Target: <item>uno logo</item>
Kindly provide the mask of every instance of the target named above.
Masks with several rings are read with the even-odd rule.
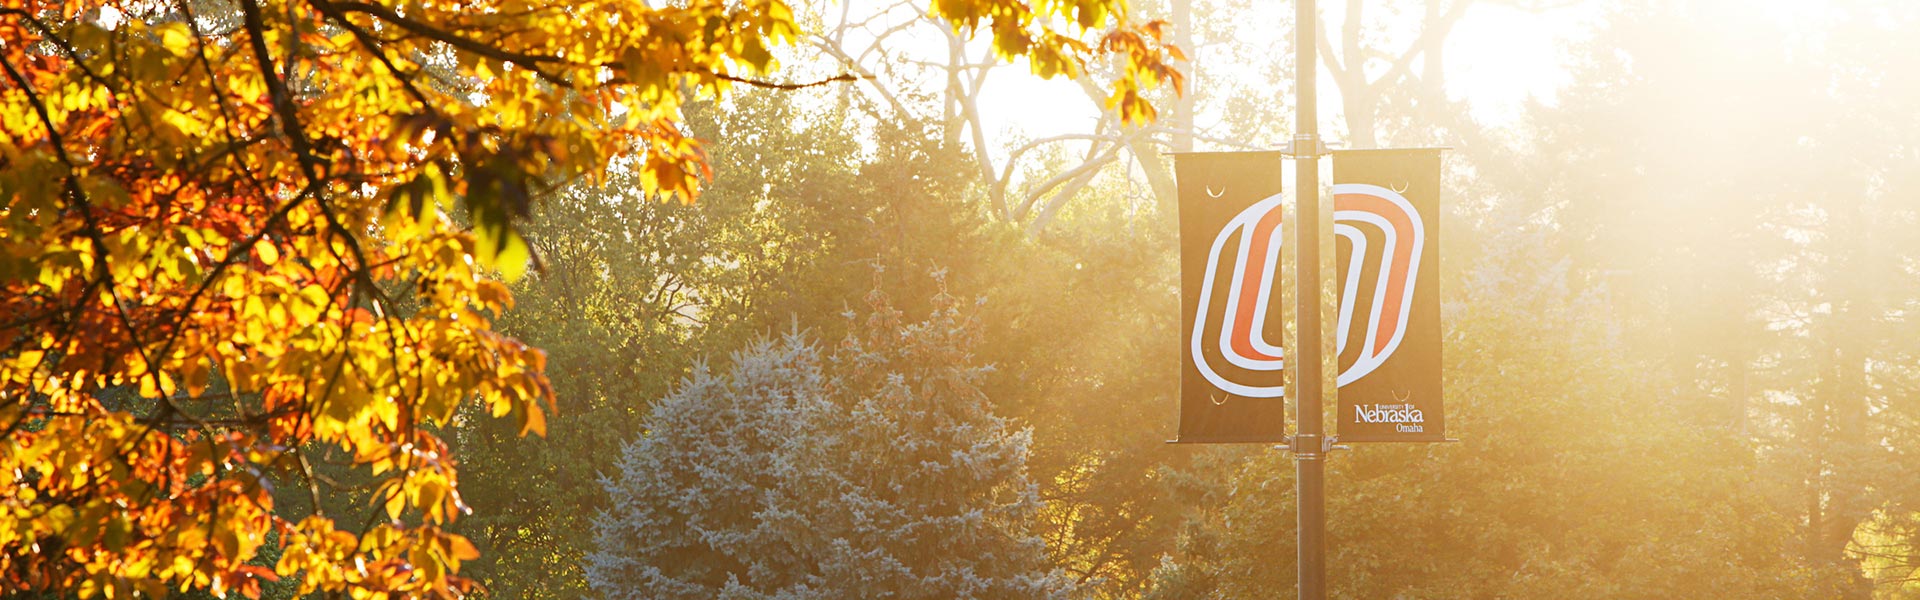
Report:
[[[1284,396],[1285,388],[1273,375],[1285,369],[1285,359],[1278,339],[1268,339],[1269,322],[1281,317],[1270,309],[1279,280],[1283,194],[1277,194],[1250,205],[1223,226],[1211,243],[1189,347],[1197,371],[1217,389],[1239,397],[1272,398]],[[1425,238],[1424,224],[1418,212],[1402,195],[1386,188],[1362,184],[1334,185],[1334,234],[1351,246],[1350,259],[1338,267],[1341,298],[1337,322],[1337,346],[1342,366],[1338,386],[1358,380],[1388,361],[1404,337]],[[1358,310],[1362,282],[1369,281],[1368,306]],[[1349,337],[1362,332],[1349,357]]]
[[[1347,265],[1337,265],[1341,285],[1336,350],[1342,365],[1337,381],[1339,387],[1360,379],[1384,364],[1398,348],[1407,331],[1426,235],[1422,217],[1410,202],[1398,192],[1382,187],[1363,184],[1338,184],[1334,186],[1334,234],[1351,246]],[[1370,300],[1360,307],[1362,290]]]
[[[1255,398],[1272,398],[1284,396],[1285,386],[1269,375],[1274,385],[1260,385],[1247,381],[1262,373],[1282,372],[1285,364],[1279,341],[1266,339],[1267,323],[1271,314],[1269,308],[1279,274],[1283,194],[1275,194],[1246,208],[1227,223],[1212,240],[1190,340],[1193,362],[1200,374],[1219,389],[1233,395]],[[1223,266],[1228,276],[1220,295],[1215,294]],[[1222,265],[1230,242],[1234,241],[1231,265]],[[1208,352],[1208,344],[1217,344],[1217,352]],[[1225,365],[1213,363],[1224,359]]]

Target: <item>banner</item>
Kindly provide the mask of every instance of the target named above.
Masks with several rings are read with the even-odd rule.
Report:
[[[1340,300],[1336,325],[1339,393],[1337,431],[1340,442],[1441,441],[1445,440],[1441,376],[1441,336],[1438,283],[1441,151],[1437,149],[1336,151],[1333,155],[1333,189],[1337,285]]]
[[[1182,359],[1179,443],[1237,443],[1285,441],[1285,361],[1280,347],[1284,332],[1279,287],[1281,269],[1282,155],[1276,152],[1176,153],[1175,166],[1178,187],[1182,294]]]

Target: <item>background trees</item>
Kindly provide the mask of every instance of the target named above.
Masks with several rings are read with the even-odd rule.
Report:
[[[1422,41],[1401,80],[1374,79],[1371,112],[1338,116],[1350,131],[1367,117],[1380,144],[1451,144],[1445,266],[1451,406],[1462,444],[1422,447],[1366,446],[1333,459],[1336,592],[1347,597],[1907,597],[1914,566],[1905,480],[1914,354],[1903,341],[1912,324],[1914,202],[1901,193],[1906,89],[1892,83],[1903,43],[1862,19],[1903,22],[1911,11],[1880,2],[1846,3],[1846,20],[1797,19],[1713,2],[1609,5],[1592,39],[1573,47],[1575,83],[1506,124],[1478,124],[1423,61],[1441,43],[1389,26],[1425,14],[1444,31],[1452,3],[1366,3],[1358,56],[1405,52],[1411,34]],[[802,260],[763,270],[736,256],[766,286],[699,297],[754,299],[725,309],[745,331],[784,331],[797,319],[839,312],[876,284],[907,305],[927,292],[908,275],[943,266],[954,286],[983,296],[978,361],[995,367],[980,382],[998,412],[1034,428],[1029,467],[1046,503],[1039,516],[1050,559],[1090,598],[1267,598],[1291,588],[1291,469],[1285,456],[1257,448],[1168,448],[1175,340],[1171,213],[1140,168],[1102,170],[1040,232],[996,214],[968,142],[945,137],[939,121],[888,128],[867,120],[788,116],[809,124],[804,134],[758,142],[777,149],[824,144],[848,162],[802,160],[817,188],[795,185],[776,169],[762,176],[793,195],[739,193],[771,218],[756,231]],[[1199,119],[1248,139],[1285,132],[1285,105],[1252,103],[1201,67]],[[1199,8],[1195,56],[1232,56],[1255,72],[1284,72],[1284,58],[1232,35],[1247,23],[1212,21],[1243,6]],[[1032,151],[1040,178],[1077,167],[1080,154]],[[701,339],[686,346],[709,356],[743,342],[689,324]],[[744,102],[716,109],[724,121],[778,113]],[[786,106],[855,106],[861,99],[827,94]],[[1282,91],[1285,81],[1238,78],[1231,85]],[[883,141],[841,147],[834,132]],[[938,94],[918,108],[938,115]],[[1349,26],[1329,17],[1340,41]]]
[[[1920,123],[1882,113],[1882,102],[1907,103],[1909,90],[1866,83],[1908,65],[1884,52],[1912,43],[1872,32],[1914,17],[1908,8],[1873,2],[1844,3],[1815,11],[1709,2],[1611,4],[1606,23],[1573,55],[1583,57],[1557,105],[1530,106],[1508,145],[1461,134],[1445,120],[1382,121],[1379,135],[1452,141],[1455,195],[1447,228],[1448,404],[1464,420],[1460,445],[1413,449],[1365,447],[1335,458],[1330,537],[1349,580],[1334,587],[1357,597],[1547,596],[1650,597],[1681,595],[1824,598],[1912,597],[1913,544],[1897,534],[1913,516],[1904,498],[1907,417],[1911,315],[1916,240],[1909,229],[1920,201],[1882,182],[1910,160],[1904,142]],[[1168,597],[1252,597],[1291,581],[1288,550],[1262,547],[1292,522],[1286,506],[1257,502],[1291,487],[1285,463],[1262,457],[1235,475],[1234,493],[1217,497],[1156,591]],[[1428,506],[1430,511],[1398,512],[1394,506]]]

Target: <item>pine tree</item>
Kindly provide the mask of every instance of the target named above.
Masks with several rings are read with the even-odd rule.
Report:
[[[1032,530],[1042,501],[1025,471],[1031,435],[992,413],[978,382],[985,370],[970,363],[977,327],[950,295],[936,296],[931,318],[907,324],[881,293],[867,296],[873,311],[829,354],[800,333],[762,342],[734,355],[732,371],[722,376],[701,367],[652,410],[644,436],[625,446],[613,472],[601,478],[611,507],[596,520],[596,551],[589,557],[588,580],[595,589],[610,598],[1052,598],[1066,596],[1070,587],[1046,565],[1044,544]]]

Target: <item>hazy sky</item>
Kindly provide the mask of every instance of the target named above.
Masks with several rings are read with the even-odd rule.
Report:
[[[1568,46],[1586,38],[1603,13],[1602,3],[1592,2],[1533,11],[1483,1],[1470,8],[1449,39],[1446,56],[1447,89],[1451,98],[1470,102],[1473,118],[1491,127],[1506,124],[1516,118],[1530,97],[1552,104],[1559,89],[1572,81],[1566,70]],[[1009,67],[988,84],[982,110],[990,131],[1003,138],[1017,130],[1034,138],[1092,129],[1097,110],[1071,82],[1042,80]],[[1324,67],[1321,72],[1322,125],[1339,119],[1337,94]],[[1344,17],[1343,2],[1322,2],[1321,17],[1334,32]],[[1275,18],[1278,28],[1285,28],[1292,17],[1290,7],[1277,7],[1268,14],[1256,14],[1249,18]],[[1203,78],[1198,84],[1204,89],[1208,82]]]

